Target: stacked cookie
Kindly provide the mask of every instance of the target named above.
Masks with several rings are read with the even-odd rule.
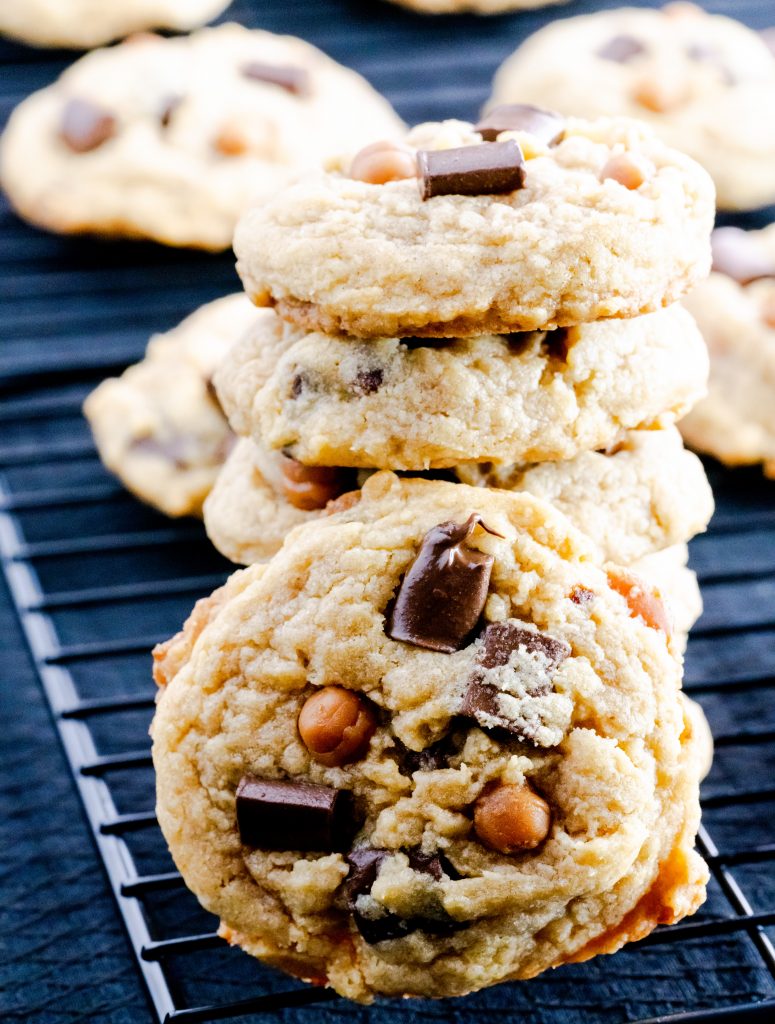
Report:
[[[244,216],[234,243],[248,294],[259,304],[272,303],[228,354],[213,380],[238,441],[205,505],[205,523],[215,545],[232,560],[246,564],[272,556],[291,527],[325,514],[328,502],[359,486],[374,469],[441,475],[448,479],[532,493],[550,500],[594,541],[597,559],[637,567],[674,592],[679,631],[688,629],[700,609],[696,586],[685,570],[686,542],[706,525],[713,504],[700,462],[683,448],[673,424],[703,395],[707,376],[706,349],[690,316],[675,301],[707,270],[713,192],[703,171],[631,122],[580,122],[519,105],[496,110],[477,126],[456,122],[419,126],[404,145],[372,145],[321,176],[306,180]]]
[[[181,633],[155,650],[155,677],[161,690],[153,728],[159,822],[186,883],[221,921],[221,935],[267,962],[360,1001],[386,995],[454,996],[609,951],[694,912],[703,900],[708,871],[693,847],[699,820],[698,784],[711,752],[702,714],[681,695],[681,636],[674,633],[664,601],[681,603],[685,541],[708,520],[712,503],[699,462],[684,450],[673,424],[704,391],[708,359],[694,321],[677,301],[708,268],[714,191],[705,172],[631,121],[583,122],[516,105],[494,111],[479,126],[452,122],[417,127],[404,145],[376,144],[279,194],[241,219],[235,245],[248,295],[265,308],[214,374],[215,387],[238,442],[204,508],[208,531],[233,558],[255,562],[197,605]]]

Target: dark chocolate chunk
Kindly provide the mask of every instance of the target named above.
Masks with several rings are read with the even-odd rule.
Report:
[[[391,753],[395,753],[397,763],[402,774],[411,775],[418,771],[431,771],[448,768],[450,757],[457,752],[456,737],[452,734],[448,734],[440,740],[421,751],[414,751],[409,749],[398,739],[394,739],[395,747]]]
[[[775,277],[775,263],[749,236],[745,230],[735,227],[723,227],[715,230],[712,235],[713,271],[727,275],[743,285],[762,278]]]
[[[531,654],[536,653],[543,655],[545,663],[534,677],[525,681],[528,695],[534,697],[544,696],[552,690],[551,679],[557,667],[572,653],[569,645],[550,636],[525,629],[512,622],[500,622],[489,624],[482,636],[482,645],[478,656],[477,665],[472,672],[459,712],[464,717],[472,719],[485,729],[496,726],[522,739],[531,740],[536,732],[524,720],[514,721],[503,714],[499,702],[500,689],[486,680],[486,670],[508,665],[512,652],[522,646]]]
[[[382,368],[378,367],[360,369],[352,382],[352,388],[355,393],[359,395],[364,396],[375,393],[379,390],[383,383],[384,375]]]
[[[525,186],[525,162],[521,149],[514,140],[498,143],[487,143],[437,151],[419,150],[417,156],[420,190],[423,201],[441,195],[476,195],[510,193]]]
[[[60,136],[70,149],[78,153],[84,153],[94,150],[114,136],[117,125],[115,117],[106,109],[88,101],[76,98],[68,101],[63,110],[60,125]]]
[[[159,110],[159,118],[161,125],[165,128],[169,126],[171,122],[173,114],[183,101],[183,97],[179,95],[170,95],[163,100]]]
[[[310,77],[307,71],[301,67],[275,65],[252,61],[242,66],[241,73],[246,78],[278,86],[293,94],[300,96],[307,96],[310,92]]]
[[[546,145],[550,146],[559,142],[564,134],[565,120],[561,115],[529,104],[508,104],[495,107],[478,122],[474,129],[488,142],[494,142],[499,134],[506,131],[524,131],[533,135]]]
[[[626,63],[645,52],[645,47],[639,40],[632,36],[622,34],[613,37],[597,51],[597,57],[619,63]]]
[[[345,850],[357,829],[354,814],[352,794],[348,791],[304,782],[265,780],[244,775],[239,784],[236,796],[237,821],[241,839],[245,845],[267,850],[288,850],[333,852]]]
[[[357,475],[355,470],[349,468],[325,466],[307,466],[283,452],[277,456],[282,476],[282,492],[285,497],[294,507],[308,511],[326,508],[328,502],[357,487]]]
[[[544,634],[523,628],[510,621],[490,623],[482,635],[482,645],[477,662],[487,669],[507,665],[513,651],[522,646],[530,653],[539,653],[545,658],[549,675],[571,654],[571,648],[567,643]]]
[[[350,872],[344,886],[345,898],[357,928],[366,942],[372,944],[401,937],[418,930],[440,935],[447,934],[465,926],[451,918],[441,909],[437,917],[419,916],[406,919],[388,911],[377,917],[367,917],[358,910],[357,899],[370,893],[382,864],[394,851],[364,847],[350,852],[346,858],[350,866]],[[445,874],[452,879],[459,879],[459,875],[443,854],[424,854],[418,847],[403,851],[407,856],[412,869],[440,881]]]
[[[420,551],[403,578],[386,626],[387,635],[395,639],[440,652],[451,653],[464,647],[478,621],[486,601],[494,557],[469,547],[465,543],[478,526],[492,534],[497,535],[485,525],[478,514],[473,514],[462,525],[451,522],[442,523],[430,530],[423,539]]]

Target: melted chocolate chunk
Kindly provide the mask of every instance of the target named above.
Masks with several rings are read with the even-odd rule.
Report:
[[[242,66],[241,73],[243,77],[253,80],[275,85],[295,95],[304,96],[310,94],[310,77],[307,71],[301,67],[273,65],[256,61],[252,61]]]
[[[183,101],[183,97],[179,95],[170,95],[164,99],[159,109],[159,118],[161,125],[165,128],[169,126],[171,122],[174,113]]]
[[[571,653],[569,645],[550,636],[525,629],[512,622],[499,622],[488,625],[482,636],[482,645],[460,708],[460,715],[475,720],[482,729],[501,728],[521,739],[530,740],[534,738],[536,729],[522,720],[514,721],[503,713],[499,701],[501,689],[486,680],[486,670],[508,665],[512,653],[522,646],[529,654],[542,654],[546,665],[537,666],[537,672],[524,681],[528,695],[532,697],[544,696],[552,691],[551,679],[557,668]]]
[[[68,101],[63,110],[60,125],[60,136],[71,150],[78,153],[85,153],[96,149],[115,135],[117,124],[115,117],[107,110],[88,101],[76,98]]]
[[[364,396],[376,393],[382,385],[384,377],[384,373],[381,367],[376,367],[359,370],[351,385],[354,392],[359,395]]]
[[[619,63],[626,63],[645,52],[645,46],[633,36],[623,34],[613,37],[597,51],[597,56],[603,59]]]
[[[338,852],[346,849],[357,829],[354,814],[352,795],[349,791],[303,782],[266,780],[245,776],[240,781],[236,796],[237,822],[242,843],[265,850],[288,850]]]
[[[324,466],[306,466],[284,452],[279,454],[278,458],[282,476],[282,494],[294,507],[307,511],[323,509],[331,501],[357,487],[357,474],[355,470],[347,468]]]
[[[394,851],[364,847],[350,852],[346,857],[351,869],[344,886],[345,898],[357,928],[366,942],[372,944],[404,936],[414,931],[420,930],[439,935],[448,934],[464,926],[441,911],[437,918],[419,916],[406,919],[387,911],[379,917],[367,917],[358,910],[357,901],[359,897],[369,895],[383,863]],[[454,880],[460,877],[452,865],[443,854],[424,854],[418,847],[404,851],[413,870],[430,876],[438,882],[445,875]]]
[[[764,278],[775,277],[775,263],[744,230],[736,227],[723,227],[715,230],[712,235],[713,271],[727,275],[743,285]]]
[[[534,135],[539,141],[548,146],[556,144],[562,139],[565,127],[565,119],[558,114],[529,104],[508,104],[496,107],[482,118],[475,127],[475,131],[479,132],[485,141],[493,143],[501,132],[512,131],[523,131]]]
[[[490,533],[499,536],[485,525],[478,514],[473,514],[461,525],[451,522],[442,523],[430,530],[423,539],[419,553],[403,578],[386,626],[387,635],[395,639],[440,652],[451,653],[464,647],[478,621],[486,601],[494,557],[465,545],[467,540],[478,526]]]
[[[499,142],[435,151],[418,150],[417,158],[421,196],[423,200],[442,195],[476,195],[509,193],[525,187],[525,162],[521,149],[515,141]]]

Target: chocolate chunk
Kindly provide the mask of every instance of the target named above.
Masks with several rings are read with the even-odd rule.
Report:
[[[288,850],[333,852],[345,850],[357,828],[354,816],[352,794],[348,791],[304,782],[264,780],[244,775],[239,784],[236,796],[237,822],[242,843],[265,850]]]
[[[310,77],[307,71],[301,67],[273,65],[256,61],[252,61],[242,66],[241,73],[246,78],[278,86],[295,95],[304,96],[310,94]]]
[[[354,392],[359,395],[364,396],[375,393],[379,390],[382,385],[384,377],[383,369],[377,367],[359,370],[355,378],[352,382],[352,387]]]
[[[297,399],[302,394],[309,382],[303,373],[296,373],[291,381],[290,394],[290,398]]]
[[[159,109],[159,118],[161,125],[165,128],[170,125],[175,110],[180,106],[183,101],[183,97],[179,95],[170,95],[164,99]]]
[[[530,654],[537,653],[543,655],[547,664],[547,671],[550,675],[571,654],[571,648],[567,643],[544,634],[523,628],[510,621],[490,623],[482,635],[482,645],[478,659],[478,663],[487,669],[508,665],[512,652],[523,646]]]
[[[394,851],[364,847],[350,852],[346,858],[351,868],[344,887],[346,901],[357,928],[366,942],[370,944],[402,937],[414,931],[421,930],[434,934],[448,934],[464,926],[441,911],[438,917],[420,916],[405,919],[388,911],[377,917],[367,917],[357,908],[358,897],[369,895],[383,863]],[[425,854],[417,847],[405,851],[412,869],[440,881],[445,873],[450,879],[459,879],[459,875],[443,854]]]
[[[421,196],[423,200],[442,195],[475,195],[509,193],[524,187],[525,179],[525,164],[522,151],[514,140],[500,143],[488,143],[436,151],[420,150],[417,155]]]
[[[570,600],[575,604],[583,607],[593,601],[596,595],[593,591],[580,585],[576,585],[570,593]]]
[[[75,98],[68,101],[63,110],[60,125],[60,136],[70,149],[78,153],[84,153],[94,150],[115,135],[117,124],[115,117],[104,108],[85,100]]]
[[[328,502],[357,487],[357,477],[355,469],[325,466],[307,466],[283,452],[278,454],[282,476],[282,493],[289,503],[302,510],[311,511],[325,508]]]
[[[494,142],[499,134],[506,131],[523,131],[534,135],[539,141],[548,146],[558,143],[564,134],[565,120],[560,115],[529,104],[507,104],[496,107],[482,118],[475,127],[475,131],[479,132],[485,141]]]
[[[551,678],[557,668],[571,653],[569,645],[552,637],[523,628],[512,622],[500,622],[489,624],[482,636],[482,645],[460,708],[460,714],[477,722],[481,728],[501,728],[522,739],[532,740],[540,723],[528,723],[523,718],[513,720],[504,714],[499,699],[503,691],[486,679],[486,670],[508,665],[512,652],[522,647],[530,654],[541,654],[544,660],[528,677],[519,679],[524,684],[529,697],[541,697],[551,692]]]
[[[461,525],[451,522],[442,523],[430,530],[423,539],[420,551],[402,579],[386,628],[387,636],[432,650],[451,653],[464,647],[478,621],[486,601],[494,557],[467,546],[465,542],[478,526],[496,536],[500,536],[485,525],[478,514],[473,514]]]
[[[735,227],[723,227],[715,230],[712,235],[713,271],[727,275],[743,285],[764,278],[775,277],[775,261],[757,245],[745,230]]]
[[[414,751],[407,748],[400,740],[396,739],[394,751],[399,768],[402,774],[411,775],[418,771],[431,771],[443,769],[448,767],[450,757],[457,752],[456,736],[449,734],[440,740],[421,751]]]
[[[619,63],[626,63],[645,52],[645,46],[634,37],[624,34],[613,37],[597,51],[597,56],[603,59]]]

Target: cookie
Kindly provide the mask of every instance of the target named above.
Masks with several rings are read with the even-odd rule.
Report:
[[[417,470],[454,466],[464,461],[527,462],[573,458],[582,451],[608,447],[619,440],[623,430],[645,425],[669,425],[706,392],[707,354],[696,326],[679,304],[665,310],[626,321],[606,321],[553,331],[457,339],[442,344],[403,338],[383,338],[360,343],[291,327],[275,316],[263,316],[241,342],[233,347],[215,376],[216,389],[234,430],[309,465]]]
[[[123,0],[119,3],[102,0],[3,0],[0,10],[0,34],[37,46],[89,49],[141,30],[160,28],[187,31],[205,23],[220,14],[229,4],[230,0]]]
[[[708,170],[716,183],[719,208],[749,209],[775,202],[775,123],[769,113],[775,106],[775,57],[760,34],[729,18],[704,12],[700,7],[686,3],[672,3],[660,10],[625,8],[554,21],[524,42],[497,72],[491,104],[530,103],[583,117],[630,116],[646,120],[666,143],[687,152]]]
[[[234,440],[211,383],[212,374],[232,344],[259,314],[242,293],[219,299],[199,309],[171,331],[151,338],[144,360],[126,370],[121,377],[105,380],[86,399],[83,410],[90,424],[101,460],[136,496],[171,516],[198,515]]]
[[[547,504],[531,496],[380,474],[366,481],[359,505],[296,530],[273,562],[237,573],[216,600],[220,608],[198,611],[199,635],[193,646],[181,637],[155,656],[162,688],[152,729],[158,817],[176,864],[202,904],[222,919],[221,935],[275,966],[364,1002],[385,995],[453,996],[609,951],[693,912],[704,899],[707,869],[693,847],[699,819],[698,782],[707,754],[680,694],[680,675],[659,597],[625,570],[597,568],[588,541]]]
[[[775,224],[760,231],[745,232],[736,228],[722,228],[714,232],[714,271],[707,280],[700,283],[684,302],[694,315],[710,350],[710,376],[708,394],[681,423],[681,429],[689,445],[732,466],[761,463],[766,475],[775,478]]]
[[[617,446],[608,452],[585,452],[568,461],[517,466],[463,465],[456,470],[459,479],[468,484],[528,492],[548,501],[593,541],[598,561],[614,561],[626,566],[650,553],[688,541],[706,528],[713,510],[712,494],[699,459],[683,449],[678,431],[672,429],[628,432]],[[298,488],[286,455],[268,450],[249,438],[237,441],[204,506],[205,526],[214,545],[233,562],[247,564],[273,556],[292,527],[327,514],[328,502],[362,485],[365,475],[340,471],[336,490],[321,490],[318,500],[299,508]]]
[[[305,167],[315,167],[329,153],[360,144],[377,134],[398,137],[403,127],[387,102],[354,72],[339,65],[304,41],[229,24],[169,40],[147,35],[85,56],[69,68],[55,84],[30,96],[12,114],[2,142],[0,161],[3,186],[16,210],[31,222],[56,232],[145,237],[170,245],[218,250],[230,247],[236,218],[251,202],[261,202]]]
[[[567,0],[391,0],[399,5],[422,13],[435,14],[467,13],[484,14],[494,14],[512,11],[531,9],[567,2]]]
[[[673,629],[675,644],[682,654],[685,650],[689,633],[703,612],[703,602],[696,573],[688,567],[689,551],[686,543],[679,543],[645,555],[627,567],[642,578],[659,593],[668,611]]]
[[[674,301],[707,272],[714,202],[712,182],[692,160],[664,146],[647,128],[629,120],[567,120],[523,111],[517,131],[453,121],[419,126],[410,133],[405,147],[370,147],[326,173],[310,176],[243,214],[234,236],[239,271],[248,293],[258,305],[274,304],[281,316],[305,328],[366,338],[402,335],[452,337],[549,328],[650,312]]]

